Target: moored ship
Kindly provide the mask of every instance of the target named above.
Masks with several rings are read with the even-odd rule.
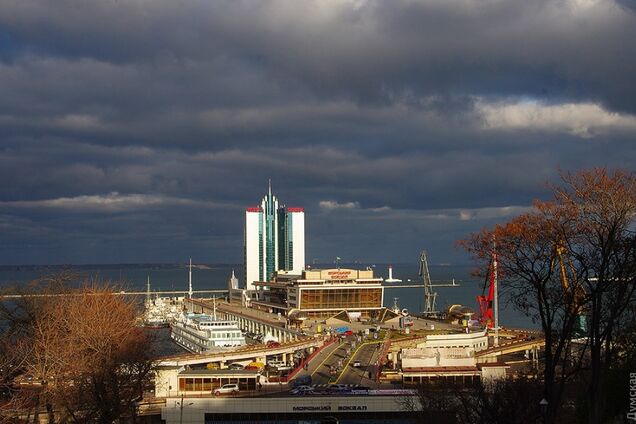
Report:
[[[182,315],[182,319],[174,322],[170,324],[171,330],[171,337],[173,341],[188,351],[195,353],[203,353],[207,351],[217,350],[230,347],[240,346],[245,344],[245,338],[242,334],[236,321],[228,320],[220,320],[211,315],[203,314],[188,313]]]
[[[150,281],[148,278],[147,287],[147,295],[144,303],[143,324],[144,327],[154,329],[170,327],[170,323],[178,318],[181,312],[182,306],[182,301],[178,298],[152,296],[150,290]]]

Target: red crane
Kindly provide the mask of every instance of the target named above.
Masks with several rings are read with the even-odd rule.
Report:
[[[476,296],[480,311],[480,321],[486,328],[495,328],[496,321],[493,312],[494,310],[493,305],[495,301],[497,281],[497,255],[494,249],[493,249],[487,277],[484,286],[484,293],[487,284],[489,283],[488,294],[484,294]]]

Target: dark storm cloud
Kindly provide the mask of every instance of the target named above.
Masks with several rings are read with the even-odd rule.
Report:
[[[433,1],[394,0],[268,1],[60,1],[11,0],[0,8],[0,199],[1,263],[181,260],[191,255],[206,261],[241,261],[244,207],[258,203],[270,177],[282,202],[307,208],[307,258],[320,258],[338,246],[344,258],[399,261],[429,244],[440,262],[464,257],[452,248],[456,238],[525,210],[532,198],[547,196],[544,181],[557,179],[558,169],[572,170],[591,166],[634,167],[636,125],[636,45],[636,14],[623,2],[584,0],[540,1],[467,0]]]

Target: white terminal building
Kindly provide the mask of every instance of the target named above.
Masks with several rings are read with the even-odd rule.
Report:
[[[253,308],[283,315],[292,318],[299,315],[309,318],[328,318],[343,312],[349,315],[348,319],[357,318],[379,317],[383,309],[384,288],[382,284],[383,279],[374,277],[372,270],[339,269],[308,269],[299,274],[282,271],[277,272],[270,281],[255,282],[255,286],[261,288],[258,298],[250,302]]]
[[[244,236],[245,256],[245,273],[246,289],[250,291],[255,289],[254,282],[271,280],[277,271],[287,271],[300,275],[305,265],[305,224],[304,209],[297,207],[287,207],[279,203],[277,197],[273,195],[270,183],[267,195],[262,200],[260,206],[248,207],[245,214],[245,232]]]

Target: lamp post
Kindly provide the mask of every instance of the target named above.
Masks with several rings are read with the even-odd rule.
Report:
[[[539,402],[539,404],[543,419],[543,422],[546,423],[547,421],[547,414],[549,402],[545,398],[541,398],[543,399]]]
[[[182,393],[181,397],[181,401],[177,401],[176,404],[178,404],[180,408],[180,424],[184,423],[183,422],[183,418],[184,400],[184,396]],[[193,405],[193,402],[191,402],[186,405],[188,406]]]

